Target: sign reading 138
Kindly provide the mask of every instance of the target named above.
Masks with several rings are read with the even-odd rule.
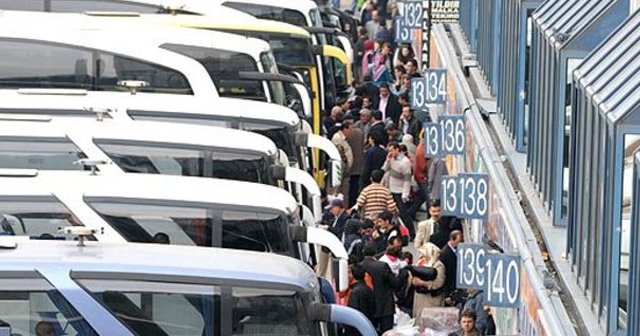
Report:
[[[463,218],[472,219],[486,219],[489,207],[489,176],[485,174],[472,173],[474,174],[460,174],[456,176],[443,176],[441,183],[441,202],[443,215],[450,215]]]

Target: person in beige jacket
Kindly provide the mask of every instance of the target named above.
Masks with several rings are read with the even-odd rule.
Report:
[[[432,243],[425,243],[418,251],[420,257],[417,262],[416,267],[434,267],[437,271],[437,275],[435,279],[431,281],[424,281],[416,277],[411,280],[415,290],[413,312],[414,318],[420,318],[423,308],[436,307],[441,307],[444,303],[444,293],[443,288],[445,280],[445,266],[439,259],[440,249]]]

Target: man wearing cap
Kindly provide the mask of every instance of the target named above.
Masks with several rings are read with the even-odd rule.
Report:
[[[342,238],[344,231],[345,224],[348,218],[348,214],[345,212],[343,199],[338,198],[334,198],[330,203],[325,209],[329,211],[333,215],[334,219],[332,223],[327,223],[326,229],[336,235],[342,242]]]

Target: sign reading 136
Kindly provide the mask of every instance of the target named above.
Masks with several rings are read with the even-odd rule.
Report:
[[[428,123],[424,124],[424,138],[426,147],[425,154],[426,157],[433,157],[451,154],[456,155],[461,155],[465,153],[466,134],[465,123],[465,117],[462,115],[450,115],[445,116],[441,116],[438,123]]]
[[[460,174],[456,176],[443,176],[441,183],[441,202],[443,215],[452,215],[458,217],[470,219],[486,219],[489,207],[489,176],[485,174],[472,173],[474,174]]]

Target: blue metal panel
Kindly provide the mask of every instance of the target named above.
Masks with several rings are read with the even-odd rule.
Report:
[[[623,234],[623,200],[624,172],[625,155],[637,145],[625,143],[629,135],[640,136],[640,49],[640,12],[636,11],[596,49],[586,57],[574,72],[574,103],[572,107],[572,121],[574,122],[571,141],[570,177],[571,185],[569,226],[570,230],[569,247],[579,276],[584,275],[587,281],[581,284],[595,301],[598,313],[605,321],[608,334],[625,335],[638,335],[639,289],[637,285],[640,280],[637,264],[640,260],[639,249],[634,243],[630,252],[630,268],[623,274],[621,256],[623,242],[640,240],[640,230],[637,225],[631,225],[631,231]],[[588,46],[590,41],[578,37],[564,44],[562,48]],[[586,32],[598,30],[608,23],[605,16],[599,16],[598,26],[590,25]],[[637,221],[638,209],[633,207],[633,220]],[[607,7],[613,11],[624,12],[618,7]]]
[[[465,1],[460,1],[460,6],[459,10],[460,16],[460,24],[469,44],[471,52],[475,53],[477,49],[477,22],[478,6],[477,4],[478,0],[469,0]]]
[[[546,6],[541,6],[534,16],[535,29],[539,35],[538,43],[534,47],[537,51],[534,55],[543,65],[540,70],[533,75],[540,78],[535,81],[541,88],[531,88],[532,113],[536,115],[530,128],[533,140],[527,149],[533,153],[528,163],[538,184],[538,188],[546,205],[552,212],[554,225],[565,225],[567,217],[568,192],[565,188],[565,171],[568,167],[567,142],[569,127],[566,116],[567,104],[567,82],[569,58],[572,64],[583,58],[602,41],[604,35],[610,32],[625,18],[629,0],[578,1],[554,1]]]
[[[481,67],[486,80],[493,95],[497,93],[499,70],[499,49],[500,29],[502,21],[501,11],[502,5],[502,0],[480,0],[478,14],[478,61]]]
[[[525,146],[525,89],[527,60],[530,58],[527,43],[528,38],[527,21],[532,11],[541,4],[542,0],[518,0],[503,2],[502,16],[503,22],[501,30],[500,67],[502,72],[500,76],[500,84],[498,90],[498,110],[502,115],[518,151],[524,152]]]
[[[631,244],[629,260],[630,269],[629,270],[629,286],[628,307],[629,307],[628,314],[629,318],[628,323],[629,334],[634,335],[640,334],[640,244]],[[633,192],[632,201],[631,231],[630,235],[633,242],[640,242],[640,206],[639,202],[640,198],[640,152],[636,152],[634,162]]]

